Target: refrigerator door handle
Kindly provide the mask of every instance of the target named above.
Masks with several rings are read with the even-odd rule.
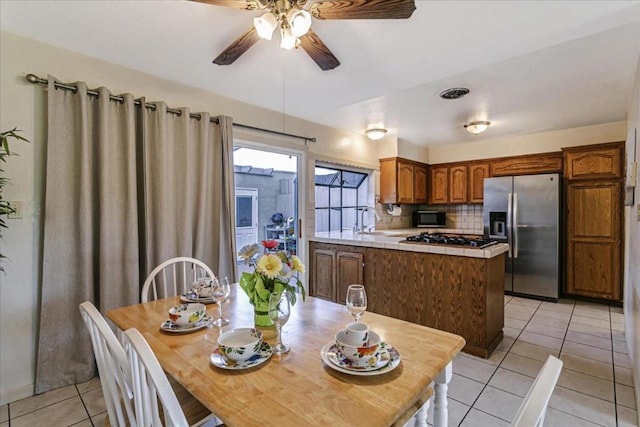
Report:
[[[512,247],[513,243],[512,238],[512,199],[513,193],[508,193],[507,216],[507,242],[509,246],[508,253],[508,258],[512,258]]]
[[[514,259],[518,257],[518,249],[519,251],[518,244],[518,194],[514,192],[513,197],[513,216],[512,225],[513,231],[514,253]]]

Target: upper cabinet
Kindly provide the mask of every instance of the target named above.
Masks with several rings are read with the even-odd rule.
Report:
[[[449,167],[449,203],[467,203],[468,199],[468,170],[467,165],[457,165]]]
[[[472,163],[468,165],[469,188],[469,203],[474,204],[483,203],[484,179],[489,177],[489,164],[484,162],[479,163]]]
[[[380,203],[407,204],[415,204],[426,203],[427,199],[427,165],[402,158],[388,158],[380,160],[380,169],[381,173],[380,182]]]
[[[430,179],[429,204],[455,204],[468,202],[468,168],[466,163],[442,165],[432,165],[430,168]]]
[[[562,173],[563,157],[562,152],[548,153],[508,157],[496,159],[492,159],[490,163],[490,172],[491,176],[526,175],[532,174],[553,173]]]
[[[430,204],[444,204],[448,203],[448,172],[449,170],[447,166],[430,166],[430,188],[428,202]]]
[[[565,153],[565,176],[569,179],[616,179],[622,177],[622,151],[619,144],[600,144],[593,146],[586,146],[564,149]]]

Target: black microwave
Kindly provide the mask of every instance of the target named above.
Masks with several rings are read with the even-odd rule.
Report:
[[[423,228],[446,228],[446,212],[432,211],[415,211],[413,214],[413,226]]]

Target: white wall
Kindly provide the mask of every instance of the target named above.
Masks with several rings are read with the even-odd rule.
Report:
[[[636,402],[640,402],[640,208],[640,173],[636,178],[635,198],[633,206],[625,206],[625,243],[626,251],[624,275],[624,300],[625,334],[635,387]],[[635,76],[634,88],[632,92],[627,110],[627,126],[629,130],[635,128],[636,137],[635,152],[630,152],[633,148],[626,153],[628,158],[640,162],[640,108],[640,60],[639,60]],[[640,424],[640,405],[637,412],[638,420]]]
[[[24,75],[31,72],[46,79],[48,73],[65,82],[86,81],[90,87],[106,86],[115,94],[128,92],[136,96],[145,96],[149,101],[163,100],[171,107],[189,107],[193,112],[207,111],[214,115],[223,114],[233,117],[236,122],[283,132],[281,113],[258,108],[194,88],[20,37],[6,32],[0,32],[0,129],[4,131],[17,126],[32,143],[12,145],[19,157],[11,158],[4,168],[13,183],[4,190],[3,197],[8,201],[23,201],[24,215],[22,220],[9,220],[9,229],[2,232],[4,241],[0,241],[0,252],[10,257],[3,263],[7,274],[0,274],[0,405],[29,395],[33,393],[36,336],[38,323],[37,250],[40,207],[37,201],[41,192],[38,176],[42,173],[40,154],[46,126],[46,98],[41,87],[36,87],[24,81]],[[342,162],[372,168],[377,167],[377,146],[364,136],[319,125],[291,117],[286,117],[284,132],[318,138],[317,142],[304,145],[301,141],[245,131],[233,132],[246,139],[299,150],[305,154],[310,165],[315,158],[327,160],[338,159]],[[313,179],[304,181],[312,184]]]
[[[561,147],[566,147],[609,142],[624,141],[626,136],[626,125],[624,121],[570,129],[506,138],[492,139],[475,142],[429,146],[429,163],[433,164],[451,162],[509,156],[560,151]],[[491,128],[486,131],[491,133]]]

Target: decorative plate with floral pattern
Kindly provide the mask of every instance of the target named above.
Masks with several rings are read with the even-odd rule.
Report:
[[[238,362],[228,359],[223,355],[219,348],[216,348],[211,355],[210,358],[211,363],[215,366],[223,369],[238,370],[250,368],[261,364],[267,361],[273,353],[273,350],[269,344],[265,342],[263,342],[259,352],[247,360],[246,361]]]
[[[400,356],[396,349],[384,342],[380,344],[383,349],[380,362],[375,365],[377,367],[353,367],[348,360],[340,354],[339,350],[334,341],[332,341],[323,347],[321,351],[321,358],[326,365],[335,370],[352,375],[367,376],[380,375],[389,372],[397,367],[400,362]]]
[[[205,314],[197,323],[189,324],[184,326],[178,325],[171,320],[166,320],[162,323],[160,327],[163,331],[167,332],[176,333],[187,333],[196,331],[205,327],[212,323],[213,319],[211,316],[205,313]]]

